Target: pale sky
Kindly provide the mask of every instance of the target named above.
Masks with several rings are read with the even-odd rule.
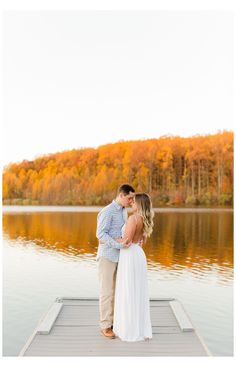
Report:
[[[4,39],[3,58],[4,138],[3,165],[28,159],[45,154],[82,147],[93,147],[121,140],[156,138],[167,134],[183,136],[213,133],[224,129],[233,130],[233,16],[229,12],[203,11],[194,12],[134,11],[67,11],[6,12],[4,16]]]

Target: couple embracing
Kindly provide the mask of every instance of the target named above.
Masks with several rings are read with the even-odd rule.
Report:
[[[100,289],[99,304],[101,334],[106,337],[111,338],[119,337],[122,341],[133,342],[143,340],[148,340],[152,338],[152,330],[150,316],[150,309],[148,292],[147,273],[147,261],[142,246],[145,242],[152,232],[154,214],[150,197],[145,193],[136,193],[132,186],[124,184],[118,189],[116,198],[99,212],[97,219],[97,228],[96,235],[99,241],[97,256],[98,264],[98,273]],[[132,207],[132,213],[128,218],[127,208]]]

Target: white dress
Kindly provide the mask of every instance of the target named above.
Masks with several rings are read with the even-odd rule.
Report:
[[[133,342],[152,338],[152,331],[150,315],[150,308],[148,292],[147,269],[147,263],[146,256],[142,248],[136,243],[132,243],[129,248],[121,249],[120,250],[116,279],[114,311],[113,324],[113,331],[122,341]],[[124,234],[125,224],[122,229],[122,237]]]

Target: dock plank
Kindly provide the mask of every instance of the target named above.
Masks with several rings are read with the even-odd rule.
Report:
[[[90,299],[68,298],[60,298],[56,301],[62,306],[57,316],[49,334],[40,334],[36,331],[26,344],[20,355],[26,356],[206,356],[211,355],[203,341],[194,330],[183,331],[170,304],[173,298],[165,299],[155,299],[150,301],[151,320],[153,333],[153,338],[147,341],[131,342],[123,342],[119,338],[111,339],[106,338],[100,334],[99,325],[99,316],[98,299]]]
[[[87,356],[91,355],[98,356],[123,356],[127,355],[132,356],[148,355],[153,356],[157,355],[164,356],[169,356],[206,355],[204,349],[197,339],[195,333],[182,333],[174,334],[170,333],[166,334],[162,333],[153,334],[153,339],[149,341],[142,341],[134,343],[121,342],[118,338],[111,340],[100,336],[96,327],[65,327],[55,326],[51,334],[45,336],[38,334],[27,351],[25,355],[28,356],[36,355],[41,356]]]
[[[39,325],[37,331],[37,333],[44,334],[49,334],[50,331],[63,306],[63,304],[56,302],[54,302],[54,303],[51,307],[46,315]]]
[[[69,305],[64,305],[54,325],[60,326],[65,325],[77,326],[82,325],[98,325],[99,321],[99,311],[98,306],[84,306],[80,305],[76,307]],[[178,324],[170,307],[166,306],[167,307],[158,307],[158,312],[156,312],[156,308],[154,307],[151,308],[150,311],[152,323],[153,326],[177,326]],[[83,316],[86,315],[86,317]]]

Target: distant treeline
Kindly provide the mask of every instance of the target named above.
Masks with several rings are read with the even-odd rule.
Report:
[[[163,205],[183,205],[187,204],[196,205],[233,205],[233,131],[224,131],[213,135],[198,135],[186,138],[169,136],[163,136],[157,139],[150,139],[138,141],[123,141],[94,148],[75,149],[48,155],[44,155],[32,161],[25,160],[20,163],[13,163],[5,167],[3,173],[3,204],[41,205],[104,205],[113,199],[120,184],[129,182],[138,191],[145,191],[151,195],[154,206]]]

